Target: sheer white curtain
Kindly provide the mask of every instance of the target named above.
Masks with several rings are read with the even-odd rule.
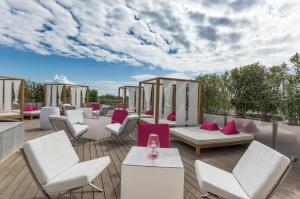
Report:
[[[134,111],[135,108],[134,107],[135,90],[135,88],[130,88],[129,86],[128,91],[128,96],[129,94],[128,99],[129,99],[128,103],[128,107],[129,111]]]
[[[76,104],[76,88],[75,87],[71,87],[71,104],[75,106]]]
[[[168,80],[164,80],[163,85],[164,101],[164,112],[163,117],[165,118],[169,117],[168,116],[172,111],[172,103],[173,87],[173,82]]]
[[[189,101],[188,112],[188,124],[192,126],[193,125],[197,125],[198,123],[198,108],[199,110],[198,103],[198,96],[199,98],[198,91],[198,83],[189,83],[189,96],[188,103]]]
[[[15,98],[13,103],[16,104],[18,104],[19,91],[21,82],[21,80],[14,80],[13,83],[14,92]]]
[[[52,101],[51,106],[53,107],[57,107],[57,85],[52,85]]]
[[[5,81],[1,80],[0,81],[0,112],[3,112],[3,96],[4,98],[3,93],[3,82]]]
[[[3,106],[4,112],[11,112],[11,108],[12,94],[12,80],[5,80],[4,83],[4,108]]]
[[[176,124],[177,126],[181,126],[186,124],[186,82],[180,81],[176,81]]]
[[[57,90],[58,88],[58,102],[60,105],[61,101],[62,93],[63,89],[63,85],[58,85]]]
[[[86,87],[82,87],[81,92],[82,90],[82,102],[84,105],[86,96],[87,90],[87,88]]]
[[[76,107],[79,108],[81,107],[81,89],[82,88],[78,87],[76,89]]]
[[[47,107],[51,106],[50,101],[51,103],[51,85],[46,85],[46,105]]]
[[[145,107],[145,111],[149,111],[150,109],[150,102],[151,94],[152,84],[145,84],[144,87],[144,91],[145,97],[144,95]]]

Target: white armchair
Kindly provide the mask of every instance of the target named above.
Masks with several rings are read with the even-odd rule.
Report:
[[[77,123],[73,123],[76,121],[73,117],[72,122],[68,117],[64,116],[58,116],[52,115],[48,117],[55,131],[57,131],[64,130],[69,136],[71,138],[75,140],[78,140],[82,135],[88,131],[89,127],[88,125],[81,124]]]
[[[138,122],[139,116],[136,114],[131,114],[133,115],[128,115],[125,119],[122,124],[117,123],[105,125],[107,126],[105,128],[115,135],[120,136],[124,136],[128,135],[133,131],[135,127]]]
[[[45,196],[46,198],[51,199],[54,194],[61,194],[73,189],[88,185],[99,191],[103,190],[91,183],[110,163],[110,157],[104,157],[84,162],[79,162],[79,158],[73,148],[69,140],[64,131],[60,131],[26,142],[21,150],[25,161],[33,178],[41,191]]]
[[[205,163],[199,160],[196,161],[195,168],[201,190],[208,195],[210,194],[229,199],[259,199],[270,198],[276,189],[284,179],[291,167],[291,160],[274,150],[256,141],[253,141],[247,150],[234,168],[232,173],[227,172]]]

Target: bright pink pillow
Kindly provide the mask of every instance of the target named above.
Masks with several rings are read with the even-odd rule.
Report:
[[[236,125],[234,121],[234,120],[228,123],[228,124],[224,126],[225,127],[220,130],[220,131],[227,135],[235,134],[239,134],[239,132],[236,127]]]
[[[169,114],[167,118],[167,120],[172,121],[176,121],[176,116],[175,112],[173,112]]]
[[[93,111],[100,110],[101,106],[99,103],[93,103],[91,106]]]
[[[33,111],[33,106],[31,105],[25,105],[24,107],[24,111]]]
[[[32,105],[32,107],[33,111],[38,110],[38,107],[36,105]]]
[[[149,110],[144,113],[147,115],[154,115],[154,112]]]
[[[218,123],[212,123],[205,121],[204,121],[200,127],[200,129],[206,129],[204,130],[214,131],[219,130],[219,128],[217,124]]]

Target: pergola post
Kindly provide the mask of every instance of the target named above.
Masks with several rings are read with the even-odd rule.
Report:
[[[155,83],[156,89],[155,91],[156,93],[154,101],[155,100],[154,106],[155,104],[155,123],[158,123],[159,121],[159,106],[160,90],[160,78],[157,78],[156,81],[156,85]]]
[[[20,91],[19,96],[20,94],[20,120],[23,121],[24,119],[24,104],[25,90],[24,92],[25,88],[24,89],[25,85],[25,81],[23,80],[21,80]]]
[[[141,92],[142,88],[141,90],[142,86],[142,82],[139,82],[139,86],[138,91],[139,92],[138,95],[138,114],[140,117],[141,113],[141,107],[142,109],[141,104],[142,104],[141,101]]]

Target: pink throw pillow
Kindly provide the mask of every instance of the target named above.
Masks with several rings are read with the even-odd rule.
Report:
[[[218,123],[212,123],[205,121],[204,121],[200,127],[200,129],[204,129],[210,131],[214,131],[219,130],[219,128],[217,124]]]
[[[24,111],[33,111],[33,106],[31,105],[25,105],[24,107]]]
[[[101,107],[99,103],[93,103],[91,106],[93,111],[100,110]]]
[[[224,126],[225,127],[220,130],[220,131],[224,133],[226,135],[239,134],[239,132],[236,127],[236,125],[234,121],[234,120],[230,122]]]
[[[167,120],[172,121],[176,121],[176,116],[175,112],[173,112],[169,114],[167,118]]]
[[[149,110],[144,113],[147,115],[154,115],[154,112]]]

